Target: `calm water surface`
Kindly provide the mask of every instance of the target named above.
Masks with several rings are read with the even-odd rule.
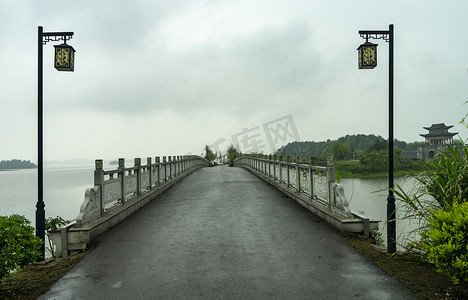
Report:
[[[344,186],[345,190],[345,194],[350,203],[351,212],[359,212],[369,216],[373,219],[380,220],[379,229],[385,242],[387,241],[387,228],[386,224],[387,214],[388,178],[367,178],[361,179],[357,178],[351,179],[347,178],[340,181]],[[397,220],[396,226],[397,236],[397,242],[400,244],[406,244],[409,239],[414,240],[417,235],[410,233],[419,226],[416,221],[402,220]],[[411,190],[418,182],[412,177],[403,177],[399,178],[395,178],[394,182],[402,187],[406,191]],[[397,218],[403,217],[403,206],[401,202],[396,200],[397,210]],[[398,250],[402,248],[397,245]]]
[[[76,218],[79,212],[79,209],[84,199],[85,189],[93,186],[93,166],[44,166],[44,198],[46,217],[53,217],[60,216],[65,219],[71,220]],[[37,197],[37,169],[28,169],[25,170],[0,171],[0,215],[6,215],[17,214],[24,215],[34,226]]]

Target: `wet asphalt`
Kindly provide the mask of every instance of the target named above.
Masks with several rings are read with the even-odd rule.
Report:
[[[283,299],[416,299],[403,285],[369,262],[346,243],[340,232],[244,169],[223,167],[201,169],[190,175],[145,207],[97,238],[98,246],[39,299]]]

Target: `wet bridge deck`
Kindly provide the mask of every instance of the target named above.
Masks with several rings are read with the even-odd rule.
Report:
[[[293,299],[303,298],[312,299],[410,299],[414,298],[401,284],[370,263],[346,244],[340,232],[244,169],[238,168],[217,167],[201,169],[184,179],[157,199],[110,230],[98,237],[99,246],[57,283],[41,299],[184,299],[203,298],[226,299],[264,299],[268,298]]]

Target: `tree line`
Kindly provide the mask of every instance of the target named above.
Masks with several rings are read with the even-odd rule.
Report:
[[[295,157],[299,156],[304,161],[308,161],[310,157],[315,157],[317,161],[326,161],[326,157],[333,156],[336,163],[337,171],[344,176],[350,176],[353,174],[360,174],[364,175],[369,174],[382,173],[388,171],[388,141],[380,136],[359,134],[357,135],[347,135],[336,140],[329,140],[321,142],[292,142],[280,148],[275,154],[278,156],[282,155],[283,157],[290,156]],[[424,161],[415,161],[403,156],[401,151],[415,149],[425,144],[424,142],[417,142],[407,143],[403,141],[394,140],[394,165],[395,171],[419,171]]]
[[[4,160],[0,161],[0,169],[26,169],[37,168],[37,166],[29,161],[30,160],[25,161],[27,160],[11,159],[13,160]]]
[[[310,141],[299,142],[299,141],[289,143],[286,145],[278,149],[275,155],[284,157],[289,156],[295,157],[298,156],[304,160],[308,161],[309,157],[314,157],[319,160],[325,160],[329,156],[333,156],[335,160],[358,160],[367,153],[369,152],[368,149],[375,150],[381,150],[389,144],[382,136],[358,134],[359,135],[347,135],[336,140],[330,140],[318,142]],[[394,143],[395,148],[402,150],[406,150],[415,149],[419,146],[424,145],[424,142],[419,142],[407,143],[403,141],[395,140]]]

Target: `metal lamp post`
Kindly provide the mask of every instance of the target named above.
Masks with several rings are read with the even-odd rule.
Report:
[[[392,189],[394,186],[394,138],[393,130],[394,126],[394,99],[393,101],[394,77],[394,25],[390,23],[388,31],[364,30],[359,32],[360,36],[366,39],[366,43],[361,45],[358,49],[359,63],[359,69],[373,69],[377,64],[377,45],[368,42],[368,39],[382,39],[389,43],[389,151],[389,193],[387,199],[387,252],[392,253],[396,252],[396,225],[395,198]]]
[[[38,200],[36,206],[36,235],[42,239],[43,243],[40,250],[42,261],[45,257],[45,205],[43,199],[43,45],[50,41],[58,41],[63,40],[65,44],[55,46],[55,68],[60,71],[74,71],[74,54],[75,50],[70,46],[66,44],[67,39],[71,39],[74,33],[72,32],[43,32],[43,27],[39,25],[38,30]]]

